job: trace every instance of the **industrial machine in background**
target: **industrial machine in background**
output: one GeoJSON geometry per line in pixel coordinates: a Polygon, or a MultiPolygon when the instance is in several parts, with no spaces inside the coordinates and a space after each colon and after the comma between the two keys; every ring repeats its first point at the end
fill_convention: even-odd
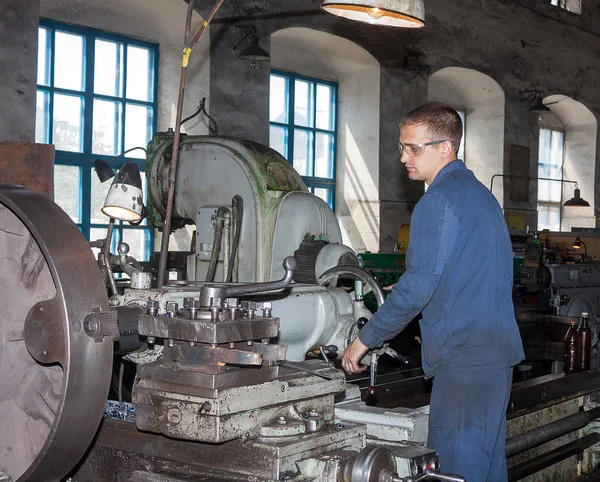
{"type": "MultiPolygon", "coordinates": [[[[177,176],[173,223],[196,225],[194,250],[187,258],[186,274],[154,284],[151,272],[130,256],[128,245],[120,244],[117,253],[110,253],[110,238],[91,243],[100,249],[97,262],[74,222],[50,200],[25,188],[7,185],[0,186],[1,327],[2,331],[0,477],[18,482],[59,480],[69,474],[73,481],[293,480],[340,481],[464,480],[458,476],[440,473],[436,453],[425,447],[427,409],[394,411],[364,406],[359,388],[346,385],[345,375],[331,362],[358,333],[360,320],[371,316],[362,299],[371,290],[380,304],[384,297],[376,280],[361,268],[354,252],[341,244],[340,230],[333,212],[323,201],[310,194],[288,162],[272,150],[249,142],[215,137],[185,137],[182,142],[177,176]],[[113,372],[113,353],[122,369],[121,356],[137,369],[130,383],[123,369],[113,372]],[[103,418],[110,381],[120,401],[110,402],[103,418]],[[120,287],[112,276],[118,269],[130,279],[120,287]],[[313,350],[320,358],[304,359],[313,350]]],[[[172,136],[159,134],[151,143],[148,162],[150,211],[156,221],[164,208],[172,136]]],[[[110,188],[126,199],[129,188],[123,175],[118,175],[110,188]]],[[[139,210],[137,195],[129,198],[129,209],[139,210]]]]}

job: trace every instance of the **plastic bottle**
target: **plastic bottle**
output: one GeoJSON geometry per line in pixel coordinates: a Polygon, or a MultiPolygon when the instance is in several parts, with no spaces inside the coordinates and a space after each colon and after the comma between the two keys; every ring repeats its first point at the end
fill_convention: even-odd
{"type": "Polygon", "coordinates": [[[577,322],[573,319],[565,337],[564,350],[564,371],[567,376],[578,371],[580,367],[579,360],[580,342],[579,335],[577,331],[577,322]]]}
{"type": "Polygon", "coordinates": [[[588,317],[588,313],[584,312],[583,311],[580,325],[578,331],[580,344],[579,357],[579,366],[581,371],[589,370],[590,368],[591,348],[592,334],[589,323],[588,317]]]}

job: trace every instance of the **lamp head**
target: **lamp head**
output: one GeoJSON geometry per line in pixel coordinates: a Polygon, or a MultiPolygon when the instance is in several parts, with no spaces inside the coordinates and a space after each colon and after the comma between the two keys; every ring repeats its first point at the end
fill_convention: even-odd
{"type": "Polygon", "coordinates": [[[114,177],[115,175],[113,169],[109,166],[108,162],[101,159],[96,159],[94,162],[94,167],[97,175],[101,183],[102,183],[114,177]]]}
{"type": "Polygon", "coordinates": [[[322,9],[331,14],[357,21],[378,25],[406,28],[419,28],[425,26],[425,9],[423,0],[325,0],[322,5],[322,9]]]}
{"type": "Polygon", "coordinates": [[[572,247],[575,249],[581,249],[581,242],[580,237],[576,237],[573,243],[572,247]]]}
{"type": "Polygon", "coordinates": [[[535,103],[529,110],[530,113],[540,114],[544,112],[551,112],[551,109],[544,104],[541,96],[539,95],[538,95],[535,103]]]}
{"type": "Polygon", "coordinates": [[[251,38],[251,45],[245,49],[239,54],[238,58],[242,60],[247,60],[251,62],[251,66],[254,70],[258,69],[258,62],[265,61],[269,61],[270,57],[269,53],[262,49],[259,44],[259,38],[256,33],[252,33],[251,38]]]}
{"type": "Polygon", "coordinates": [[[141,178],[139,168],[136,163],[130,162],[126,162],[119,171],[112,183],[101,211],[107,216],[124,221],[135,222],[142,220],[143,204],[143,198],[141,178]]]}
{"type": "Polygon", "coordinates": [[[590,206],[589,202],[580,197],[580,190],[576,187],[574,191],[574,197],[568,200],[564,203],[564,206],[569,207],[588,207],[590,206]]]}

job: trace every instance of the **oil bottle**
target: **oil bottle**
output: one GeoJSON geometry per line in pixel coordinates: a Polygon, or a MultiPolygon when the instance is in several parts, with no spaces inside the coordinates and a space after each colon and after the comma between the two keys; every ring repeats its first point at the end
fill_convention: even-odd
{"type": "Polygon", "coordinates": [[[580,339],[577,330],[577,323],[575,320],[571,320],[569,328],[565,337],[564,350],[564,371],[567,376],[578,371],[580,367],[579,359],[580,345],[580,339]]]}
{"type": "Polygon", "coordinates": [[[578,331],[580,345],[579,350],[579,366],[581,371],[589,370],[590,368],[591,348],[592,334],[589,323],[588,317],[588,313],[584,312],[582,313],[581,322],[578,331]]]}

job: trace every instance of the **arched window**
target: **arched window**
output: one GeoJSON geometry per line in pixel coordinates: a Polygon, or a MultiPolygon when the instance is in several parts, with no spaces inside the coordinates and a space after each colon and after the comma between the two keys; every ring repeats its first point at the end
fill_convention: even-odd
{"type": "Polygon", "coordinates": [[[540,128],[538,177],[547,177],[577,182],[582,198],[590,203],[590,207],[563,207],[564,202],[574,196],[574,184],[546,181],[538,181],[538,229],[548,228],[552,230],[569,231],[574,227],[595,227],[595,218],[593,213],[594,199],[594,182],[596,151],[597,121],[594,114],[583,104],[565,95],[558,94],[545,97],[544,102],[551,111],[540,113],[540,128]]]}
{"type": "Polygon", "coordinates": [[[337,132],[335,181],[336,185],[335,210],[341,226],[344,242],[356,250],[378,251],[380,218],[379,209],[379,117],[380,67],[376,59],[360,46],[346,39],[320,31],[306,28],[289,28],[275,32],[271,38],[271,66],[275,75],[287,72],[302,80],[308,78],[315,86],[337,84],[337,132]]]}
{"type": "MultiPolygon", "coordinates": [[[[464,159],[467,165],[484,185],[489,185],[491,179],[494,174],[503,173],[504,131],[504,108],[505,102],[503,90],[494,79],[478,71],[457,67],[449,67],[440,70],[429,77],[429,100],[443,102],[457,108],[459,114],[464,111],[464,159]]],[[[503,204],[503,193],[500,188],[493,192],[502,206],[503,204]]]]}

